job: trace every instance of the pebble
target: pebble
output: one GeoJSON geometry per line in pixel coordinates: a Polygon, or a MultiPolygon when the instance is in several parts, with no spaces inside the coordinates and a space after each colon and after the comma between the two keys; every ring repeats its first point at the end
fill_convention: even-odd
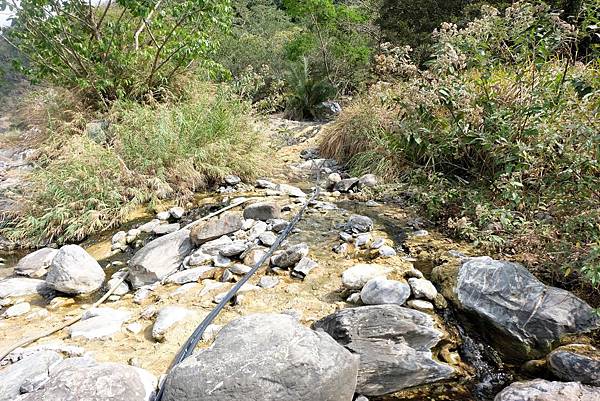
{"type": "Polygon", "coordinates": [[[389,267],[375,264],[357,264],[344,271],[342,275],[342,282],[345,288],[359,290],[370,280],[377,277],[384,277],[393,270],[389,267]]]}
{"type": "Polygon", "coordinates": [[[224,283],[226,282],[230,282],[235,280],[234,274],[228,269],[225,269],[220,279],[220,281],[224,283]]]}
{"type": "Polygon", "coordinates": [[[212,258],[214,266],[219,267],[227,267],[231,265],[232,261],[232,260],[226,257],[219,254],[214,256],[212,258]]]}
{"type": "Polygon", "coordinates": [[[353,233],[363,233],[370,232],[373,228],[373,222],[370,218],[366,216],[356,215],[352,215],[346,224],[346,231],[353,233]]]}
{"type": "Polygon", "coordinates": [[[175,306],[166,306],[159,311],[152,328],[152,336],[155,341],[161,342],[165,340],[165,336],[168,330],[176,324],[190,316],[190,311],[184,308],[175,306]]]}
{"type": "Polygon", "coordinates": [[[30,313],[26,316],[26,319],[30,321],[32,320],[43,319],[49,316],[49,311],[46,309],[39,309],[35,311],[30,313]]]}

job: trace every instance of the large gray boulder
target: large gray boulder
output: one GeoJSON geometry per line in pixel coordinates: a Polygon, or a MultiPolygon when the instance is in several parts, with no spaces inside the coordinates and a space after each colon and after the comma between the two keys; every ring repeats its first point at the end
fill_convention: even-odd
{"type": "Polygon", "coordinates": [[[0,401],[13,401],[19,396],[21,387],[27,383],[42,382],[48,378],[48,372],[52,367],[61,362],[62,358],[59,354],[53,351],[40,351],[0,370],[0,401]]]}
{"type": "Polygon", "coordinates": [[[144,401],[149,401],[154,398],[156,379],[148,372],[141,369],[125,365],[113,363],[79,363],[66,366],[51,373],[49,379],[38,389],[11,400],[18,401],[144,401]]]}
{"type": "Polygon", "coordinates": [[[47,284],[56,291],[74,295],[91,293],[102,287],[105,279],[105,273],[96,260],[78,245],[65,245],[59,251],[53,259],[46,278],[47,284]]]}
{"type": "Polygon", "coordinates": [[[550,353],[547,357],[548,367],[552,373],[562,380],[567,381],[579,382],[596,386],[600,386],[600,353],[596,348],[586,345],[568,345],[570,346],[561,347],[550,353]]]}
{"type": "Polygon", "coordinates": [[[190,235],[192,240],[195,245],[200,245],[206,242],[234,233],[242,228],[243,222],[241,214],[236,212],[225,212],[217,219],[208,220],[195,225],[192,229],[190,235]]]}
{"type": "Polygon", "coordinates": [[[14,269],[15,274],[24,276],[35,277],[43,277],[47,272],[47,270],[50,266],[52,261],[58,252],[58,249],[48,248],[42,248],[21,258],[14,269]]]}
{"type": "Polygon", "coordinates": [[[175,367],[166,378],[163,401],[316,401],[351,401],[355,392],[358,358],[346,350],[325,333],[313,331],[301,325],[292,316],[277,314],[255,314],[235,320],[222,329],[211,348],[199,352],[175,367]]]}
{"type": "Polygon", "coordinates": [[[158,238],[152,241],[139,250],[129,262],[130,272],[129,280],[134,288],[139,288],[145,285],[151,284],[161,280],[178,269],[187,255],[192,251],[192,244],[190,238],[190,231],[185,229],[158,238]]]}
{"type": "Polygon", "coordinates": [[[487,334],[491,343],[509,360],[518,360],[535,359],[546,355],[566,335],[588,332],[600,326],[600,321],[590,306],[570,292],[543,284],[521,265],[516,263],[495,260],[488,257],[469,258],[457,269],[439,267],[435,269],[432,276],[443,288],[443,295],[452,300],[468,321],[480,326],[479,331],[487,334]]]}
{"type": "Polygon", "coordinates": [[[353,353],[360,356],[360,362],[356,392],[368,396],[374,396],[393,393],[407,388],[450,378],[454,375],[454,369],[448,365],[438,362],[432,358],[432,348],[442,339],[443,333],[437,329],[432,318],[424,313],[395,305],[379,305],[345,309],[339,311],[316,322],[314,328],[324,330],[353,353]]]}
{"type": "Polygon", "coordinates": [[[42,295],[52,291],[44,280],[21,277],[15,277],[0,281],[0,299],[7,298],[13,298],[34,295],[42,295]]]}
{"type": "Polygon", "coordinates": [[[368,281],[362,289],[360,295],[362,302],[366,305],[394,304],[403,305],[411,295],[411,289],[407,283],[394,280],[389,280],[383,277],[377,277],[368,281]]]}
{"type": "Polygon", "coordinates": [[[600,400],[600,388],[590,386],[575,382],[559,382],[538,379],[529,381],[513,383],[498,394],[493,401],[596,401],[600,400]]]}

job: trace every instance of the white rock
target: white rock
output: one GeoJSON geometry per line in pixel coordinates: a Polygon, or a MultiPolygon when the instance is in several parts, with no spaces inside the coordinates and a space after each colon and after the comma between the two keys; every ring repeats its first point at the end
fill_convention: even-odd
{"type": "Polygon", "coordinates": [[[425,312],[433,311],[435,306],[431,303],[427,301],[419,299],[413,299],[415,300],[411,300],[407,301],[407,306],[414,309],[425,312]]]}
{"type": "Polygon", "coordinates": [[[393,257],[397,255],[396,251],[391,247],[386,245],[382,245],[378,250],[380,257],[385,258],[393,257]]]}
{"type": "Polygon", "coordinates": [[[135,323],[128,324],[126,327],[127,330],[134,334],[136,334],[140,333],[143,329],[143,328],[142,324],[138,322],[133,322],[135,323]]]}
{"type": "Polygon", "coordinates": [[[278,278],[274,276],[264,276],[259,280],[258,285],[259,286],[266,289],[271,288],[273,288],[279,284],[279,278],[278,278]]]}
{"type": "Polygon", "coordinates": [[[14,269],[15,274],[32,277],[41,277],[45,275],[53,259],[58,252],[58,249],[47,248],[43,248],[31,253],[20,259],[14,269]]]}
{"type": "Polygon", "coordinates": [[[202,266],[204,267],[199,267],[185,270],[177,272],[173,274],[167,278],[166,282],[171,283],[182,285],[187,283],[196,282],[200,279],[206,279],[213,278],[216,269],[212,266],[202,266]]]}
{"type": "Polygon", "coordinates": [[[17,304],[10,307],[4,312],[2,316],[5,318],[11,318],[23,315],[27,313],[31,310],[31,305],[27,302],[23,302],[17,304]]]}
{"type": "Polygon", "coordinates": [[[179,322],[190,316],[191,312],[185,308],[174,306],[168,306],[161,309],[158,314],[153,326],[152,331],[152,337],[157,341],[164,341],[166,332],[172,327],[179,322]]]}
{"type": "Polygon", "coordinates": [[[408,281],[413,293],[416,298],[423,298],[434,301],[438,293],[434,285],[429,280],[421,278],[409,278],[408,281]]]}
{"type": "Polygon", "coordinates": [[[230,268],[229,266],[229,271],[234,274],[241,275],[243,275],[249,272],[252,268],[249,266],[243,264],[237,263],[233,264],[230,268]]]}
{"type": "Polygon", "coordinates": [[[76,295],[90,293],[95,291],[102,287],[105,277],[105,273],[96,260],[78,245],[65,245],[59,251],[54,258],[50,267],[46,278],[46,282],[51,288],[64,293],[76,295]]]}
{"type": "Polygon", "coordinates": [[[49,288],[44,280],[20,277],[16,277],[3,280],[0,280],[0,299],[7,298],[12,298],[32,295],[43,294],[49,291],[49,288]]]}
{"type": "Polygon", "coordinates": [[[175,219],[181,219],[183,216],[185,212],[184,208],[180,207],[173,207],[168,211],[170,215],[171,216],[175,219]]]}
{"type": "Polygon", "coordinates": [[[378,277],[368,281],[361,290],[361,299],[364,304],[367,305],[394,304],[403,305],[410,296],[411,293],[409,285],[405,283],[393,280],[388,280],[382,277],[378,277]]]}
{"type": "Polygon", "coordinates": [[[124,231],[119,231],[112,236],[111,241],[112,244],[125,244],[125,240],[127,236],[127,233],[124,231]]]}
{"type": "Polygon", "coordinates": [[[219,254],[213,256],[213,262],[214,266],[219,267],[228,267],[232,263],[231,259],[228,258],[219,254]]]}
{"type": "Polygon", "coordinates": [[[165,221],[169,219],[170,217],[170,212],[168,211],[165,211],[157,213],[156,217],[158,220],[165,221]]]}
{"type": "Polygon", "coordinates": [[[360,289],[370,280],[376,277],[385,277],[392,271],[391,267],[374,264],[356,264],[342,273],[342,282],[345,287],[351,289],[360,289]]]}
{"type": "Polygon", "coordinates": [[[147,233],[151,233],[155,227],[162,223],[161,222],[161,221],[157,219],[154,219],[140,226],[139,229],[142,232],[147,233]]]}
{"type": "Polygon", "coordinates": [[[215,324],[210,324],[206,329],[202,335],[202,340],[207,342],[211,342],[212,341],[216,338],[223,326],[215,324]]]}

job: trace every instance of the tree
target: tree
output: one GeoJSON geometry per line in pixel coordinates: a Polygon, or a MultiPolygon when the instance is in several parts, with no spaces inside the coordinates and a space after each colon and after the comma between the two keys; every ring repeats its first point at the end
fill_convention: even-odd
{"type": "Polygon", "coordinates": [[[217,36],[230,27],[231,9],[229,0],[106,0],[95,6],[91,0],[0,0],[0,9],[9,9],[16,13],[11,30],[2,37],[27,56],[30,66],[24,69],[33,79],[45,79],[68,87],[81,89],[88,98],[106,105],[117,98],[129,98],[141,100],[147,97],[161,98],[175,78],[188,70],[198,61],[206,61],[208,55],[218,43],[217,36]]]}

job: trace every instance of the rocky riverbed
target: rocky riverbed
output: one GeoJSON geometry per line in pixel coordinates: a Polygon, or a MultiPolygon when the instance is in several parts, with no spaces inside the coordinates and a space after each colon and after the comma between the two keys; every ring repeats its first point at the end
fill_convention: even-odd
{"type": "Polygon", "coordinates": [[[0,400],[151,400],[159,380],[165,380],[164,400],[382,400],[490,400],[501,401],[556,400],[592,401],[600,399],[600,354],[588,335],[599,329],[600,321],[587,304],[569,292],[544,285],[520,265],[479,255],[475,248],[449,240],[392,199],[371,199],[363,193],[378,180],[373,176],[351,177],[334,161],[320,158],[314,149],[321,126],[272,118],[264,128],[273,148],[273,169],[255,182],[242,183],[237,177],[226,177],[221,186],[185,208],[170,205],[155,216],[138,214],[126,226],[80,244],[6,258],[0,283],[0,342],[3,348],[83,314],[83,319],[67,328],[14,351],[0,362],[0,400]],[[196,353],[165,376],[175,355],[198,324],[265,253],[311,194],[319,171],[322,193],[279,249],[231,301],[204,334],[196,353]],[[117,289],[101,307],[87,310],[108,288],[117,289]],[[203,221],[202,217],[232,204],[240,205],[203,221]]]}

